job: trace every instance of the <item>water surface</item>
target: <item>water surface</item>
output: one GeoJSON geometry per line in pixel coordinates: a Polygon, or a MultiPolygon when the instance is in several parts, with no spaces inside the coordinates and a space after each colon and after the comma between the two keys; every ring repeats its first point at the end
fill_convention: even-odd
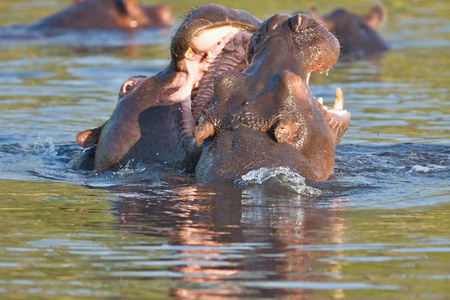
{"type": "MultiPolygon", "coordinates": [[[[41,1],[22,0],[0,3],[0,35],[9,36],[0,40],[0,214],[3,224],[0,230],[0,295],[2,299],[78,299],[83,298],[216,299],[302,299],[445,299],[449,298],[450,260],[450,117],[449,97],[450,67],[450,12],[446,1],[389,1],[385,4],[390,17],[381,32],[392,50],[381,58],[352,61],[341,60],[328,74],[315,74],[311,80],[311,91],[331,103],[336,85],[344,91],[346,109],[352,113],[352,125],[337,149],[335,173],[329,181],[321,183],[306,181],[297,174],[284,169],[260,170],[237,182],[224,182],[198,186],[189,175],[151,165],[130,165],[121,170],[102,173],[74,171],[68,163],[80,150],[74,139],[77,132],[103,124],[114,108],[120,85],[129,77],[139,74],[153,75],[167,65],[171,30],[152,30],[133,34],[94,32],[73,33],[50,37],[28,36],[10,24],[33,22],[65,6],[70,1],[41,1]]],[[[266,4],[253,1],[217,1],[217,3],[245,9],[262,19],[276,12],[289,12],[308,9],[310,2],[282,1],[266,4]]],[[[188,1],[175,1],[171,4],[178,21],[194,5],[188,1]]],[[[363,13],[372,1],[341,1],[341,5],[363,13]]],[[[317,0],[320,9],[326,13],[333,8],[332,3],[317,0]]]]}

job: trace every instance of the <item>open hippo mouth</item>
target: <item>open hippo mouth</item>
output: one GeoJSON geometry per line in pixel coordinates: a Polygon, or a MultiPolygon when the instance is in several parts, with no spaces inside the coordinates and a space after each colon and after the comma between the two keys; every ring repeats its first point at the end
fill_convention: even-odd
{"type": "Polygon", "coordinates": [[[213,96],[215,78],[229,70],[242,71],[248,66],[247,51],[252,34],[260,24],[258,20],[244,11],[225,9],[215,5],[205,5],[189,14],[186,20],[176,31],[172,40],[171,49],[172,56],[171,67],[176,73],[171,83],[167,88],[175,91],[169,97],[170,102],[180,102],[182,106],[183,118],[183,134],[190,138],[194,138],[194,129],[200,118],[204,113],[213,96]]]}
{"type": "Polygon", "coordinates": [[[350,114],[343,108],[344,100],[342,91],[337,88],[335,102],[332,108],[324,105],[322,98],[316,98],[310,90],[309,81],[311,72],[325,72],[335,64],[339,55],[339,44],[335,37],[320,24],[306,15],[296,15],[292,17],[284,15],[275,15],[262,24],[249,43],[248,57],[251,64],[243,72],[229,71],[219,77],[216,81],[214,97],[203,121],[197,126],[195,136],[199,145],[208,137],[213,136],[212,140],[204,149],[196,170],[196,180],[201,182],[224,178],[235,178],[257,168],[264,167],[287,166],[297,170],[303,175],[315,180],[324,180],[333,172],[336,146],[349,126],[350,114]]]}
{"type": "Polygon", "coordinates": [[[117,105],[110,118],[101,127],[81,132],[76,138],[81,147],[96,147],[89,157],[86,163],[79,164],[99,170],[119,167],[132,160],[144,162],[157,163],[189,172],[193,171],[200,155],[200,150],[195,143],[194,129],[214,93],[214,82],[216,76],[230,70],[241,71],[247,67],[247,50],[252,34],[260,25],[260,21],[250,14],[244,11],[225,8],[217,5],[203,5],[190,12],[184,21],[174,33],[171,44],[171,62],[165,70],[151,77],[140,76],[129,78],[121,88],[117,105]]]}

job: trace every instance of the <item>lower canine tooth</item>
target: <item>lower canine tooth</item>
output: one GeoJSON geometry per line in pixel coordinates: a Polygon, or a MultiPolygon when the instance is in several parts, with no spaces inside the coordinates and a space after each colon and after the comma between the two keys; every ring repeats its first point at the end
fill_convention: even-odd
{"type": "Polygon", "coordinates": [[[324,98],[320,97],[319,96],[318,101],[322,106],[323,104],[323,99],[324,98]]]}
{"type": "Polygon", "coordinates": [[[342,91],[338,86],[336,89],[336,95],[335,102],[333,108],[333,109],[338,110],[343,110],[344,104],[344,96],[342,91]]]}

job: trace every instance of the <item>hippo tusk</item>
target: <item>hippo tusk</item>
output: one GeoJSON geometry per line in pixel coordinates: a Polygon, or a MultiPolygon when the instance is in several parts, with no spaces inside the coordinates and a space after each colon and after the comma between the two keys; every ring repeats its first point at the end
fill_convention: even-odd
{"type": "Polygon", "coordinates": [[[336,95],[335,102],[333,108],[335,110],[343,110],[344,106],[344,96],[342,91],[338,86],[336,89],[336,95]]]}
{"type": "Polygon", "coordinates": [[[195,137],[197,141],[197,145],[200,146],[201,146],[204,140],[213,135],[214,135],[214,126],[212,122],[208,121],[205,121],[207,122],[198,125],[195,130],[195,137]]]}
{"type": "Polygon", "coordinates": [[[322,105],[323,105],[323,99],[324,98],[320,97],[316,100],[322,105]]]}

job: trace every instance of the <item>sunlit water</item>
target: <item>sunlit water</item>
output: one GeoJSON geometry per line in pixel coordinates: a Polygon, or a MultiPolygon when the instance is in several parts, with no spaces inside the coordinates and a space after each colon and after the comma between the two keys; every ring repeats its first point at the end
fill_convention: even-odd
{"type": "MultiPolygon", "coordinates": [[[[282,168],[257,170],[234,182],[196,185],[191,176],[159,166],[131,163],[122,170],[102,173],[74,171],[69,162],[80,150],[74,140],[77,132],[100,125],[112,113],[121,83],[135,74],[153,74],[166,67],[171,30],[141,32],[133,35],[92,32],[74,33],[49,37],[27,36],[21,28],[9,26],[0,30],[0,165],[0,214],[2,221],[0,240],[0,298],[32,299],[57,298],[237,299],[241,298],[266,299],[294,298],[333,299],[449,299],[450,223],[450,121],[449,112],[450,28],[448,4],[444,1],[389,1],[389,19],[382,32],[392,50],[378,60],[341,61],[327,74],[315,74],[311,80],[311,90],[331,103],[336,85],[344,91],[346,109],[352,113],[352,125],[337,149],[335,173],[328,182],[309,182],[295,172],[282,168]]],[[[26,23],[38,19],[64,6],[66,1],[21,1],[0,3],[1,24],[26,23]]],[[[263,18],[274,13],[307,9],[292,1],[271,3],[228,1],[263,18]]],[[[350,8],[363,12],[372,1],[340,1],[350,8]]],[[[174,5],[175,14],[180,17],[193,5],[187,1],[177,1],[174,5]]],[[[333,7],[331,3],[316,1],[325,13],[333,7]]]]}

